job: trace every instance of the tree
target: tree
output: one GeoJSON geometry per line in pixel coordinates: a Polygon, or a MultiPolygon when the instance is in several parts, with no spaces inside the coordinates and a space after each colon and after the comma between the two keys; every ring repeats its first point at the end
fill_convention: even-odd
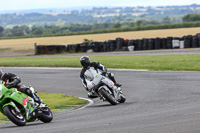
{"type": "Polygon", "coordinates": [[[13,36],[23,36],[24,34],[24,33],[23,29],[18,26],[14,26],[12,30],[11,31],[13,36]]]}
{"type": "Polygon", "coordinates": [[[136,24],[138,28],[139,30],[143,22],[143,20],[138,20],[137,22],[136,20],[136,24]]]}
{"type": "Polygon", "coordinates": [[[188,14],[186,15],[182,18],[183,22],[187,22],[196,21],[200,21],[200,14],[196,14],[198,13],[194,14],[188,14]]]}
{"type": "Polygon", "coordinates": [[[171,20],[169,16],[167,16],[162,19],[162,23],[166,24],[170,24],[171,20]]]}
{"type": "Polygon", "coordinates": [[[0,36],[4,35],[3,34],[4,29],[1,25],[0,27],[0,36]]]}
{"type": "Polygon", "coordinates": [[[113,28],[120,28],[121,27],[121,23],[118,22],[113,24],[113,28]]]}
{"type": "Polygon", "coordinates": [[[1,25],[0,28],[0,34],[3,33],[4,29],[1,25]]]}

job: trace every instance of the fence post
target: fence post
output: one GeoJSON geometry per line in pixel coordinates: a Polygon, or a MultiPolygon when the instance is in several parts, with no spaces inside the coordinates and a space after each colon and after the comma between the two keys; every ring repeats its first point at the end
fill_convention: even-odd
{"type": "Polygon", "coordinates": [[[35,55],[37,55],[37,43],[34,43],[35,55]]]}

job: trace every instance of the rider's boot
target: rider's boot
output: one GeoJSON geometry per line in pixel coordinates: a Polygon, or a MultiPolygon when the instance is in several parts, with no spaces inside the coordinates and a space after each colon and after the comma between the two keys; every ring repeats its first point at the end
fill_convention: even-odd
{"type": "Polygon", "coordinates": [[[33,90],[32,90],[28,88],[27,87],[27,92],[29,96],[31,96],[36,104],[37,107],[47,107],[45,106],[47,105],[42,103],[42,99],[40,99],[38,95],[35,93],[33,93],[33,90]]]}
{"type": "Polygon", "coordinates": [[[88,98],[94,99],[92,98],[97,98],[99,96],[97,96],[93,93],[92,92],[88,92],[88,98]]]}
{"type": "Polygon", "coordinates": [[[115,78],[113,76],[111,79],[117,87],[121,87],[123,85],[120,83],[116,82],[115,78]]]}
{"type": "Polygon", "coordinates": [[[114,74],[112,73],[111,72],[108,76],[114,83],[117,87],[121,87],[123,85],[120,83],[116,82],[115,77],[114,79],[114,74]]]}

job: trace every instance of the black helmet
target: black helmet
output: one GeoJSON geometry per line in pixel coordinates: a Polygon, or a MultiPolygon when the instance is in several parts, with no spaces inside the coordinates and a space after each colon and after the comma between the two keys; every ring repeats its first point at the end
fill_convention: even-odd
{"type": "Polygon", "coordinates": [[[87,56],[83,56],[80,58],[80,62],[83,67],[86,68],[90,65],[90,58],[87,56]]]}

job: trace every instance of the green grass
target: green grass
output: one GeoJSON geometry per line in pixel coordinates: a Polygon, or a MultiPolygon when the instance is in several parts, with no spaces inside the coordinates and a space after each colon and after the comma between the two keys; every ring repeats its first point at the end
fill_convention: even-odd
{"type": "MultiPolygon", "coordinates": [[[[39,96],[43,101],[43,102],[47,104],[49,108],[53,111],[56,111],[60,110],[61,107],[68,107],[70,109],[74,109],[82,106],[86,104],[88,102],[86,101],[73,96],[64,95],[64,94],[47,93],[37,93],[39,96]]],[[[1,112],[0,114],[0,120],[7,120],[7,117],[2,114],[1,112]]]]}
{"type": "MultiPolygon", "coordinates": [[[[200,54],[195,54],[191,55],[130,55],[108,56],[92,56],[90,57],[91,61],[98,61],[102,64],[108,68],[132,69],[141,69],[154,70],[158,70],[189,71],[200,71],[200,54]]],[[[80,57],[25,57],[21,58],[0,58],[0,65],[3,66],[19,66],[38,67],[44,66],[49,67],[81,67],[80,63],[79,61],[80,57]]]]}

